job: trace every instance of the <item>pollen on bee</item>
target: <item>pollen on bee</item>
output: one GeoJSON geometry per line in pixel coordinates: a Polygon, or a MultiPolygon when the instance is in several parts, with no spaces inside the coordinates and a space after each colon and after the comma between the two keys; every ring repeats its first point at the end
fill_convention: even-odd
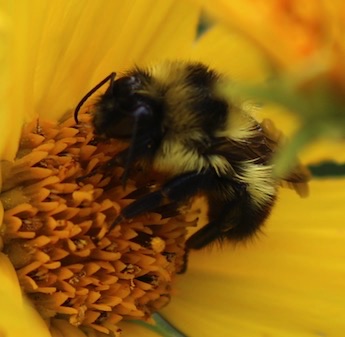
{"type": "Polygon", "coordinates": [[[124,168],[105,165],[127,146],[115,140],[99,141],[93,135],[89,114],[79,113],[80,124],[76,125],[72,117],[56,124],[39,120],[39,128],[36,121],[24,128],[19,150],[15,162],[2,162],[1,169],[3,183],[0,198],[4,210],[0,236],[2,250],[8,255],[16,270],[21,287],[45,319],[65,319],[75,326],[87,326],[102,332],[118,335],[120,330],[117,323],[123,319],[148,319],[152,313],[168,303],[175,274],[183,267],[187,227],[195,225],[195,221],[186,221],[181,218],[164,218],[158,213],[145,214],[118,225],[109,232],[109,227],[120,213],[122,208],[132,202],[124,197],[138,188],[135,181],[129,179],[125,189],[122,185],[121,176],[124,168]]]}
{"type": "Polygon", "coordinates": [[[161,253],[165,248],[165,241],[159,237],[153,237],[151,240],[151,246],[154,252],[161,253]]]}

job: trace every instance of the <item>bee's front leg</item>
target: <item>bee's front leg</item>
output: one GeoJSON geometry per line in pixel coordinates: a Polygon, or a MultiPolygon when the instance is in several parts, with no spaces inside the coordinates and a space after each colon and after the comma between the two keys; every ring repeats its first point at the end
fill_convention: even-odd
{"type": "Polygon", "coordinates": [[[154,210],[162,205],[162,202],[167,199],[172,203],[179,205],[198,193],[198,192],[208,188],[211,180],[210,177],[213,172],[207,171],[201,173],[192,171],[175,177],[164,184],[160,190],[152,192],[138,199],[123,209],[121,213],[113,223],[109,230],[113,229],[116,225],[125,220],[129,219],[146,212],[154,210]]]}

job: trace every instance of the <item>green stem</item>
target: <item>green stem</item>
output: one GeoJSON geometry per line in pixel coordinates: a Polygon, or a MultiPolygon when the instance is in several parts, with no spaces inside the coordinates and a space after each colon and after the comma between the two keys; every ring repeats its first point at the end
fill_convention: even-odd
{"type": "Polygon", "coordinates": [[[163,337],[187,337],[187,336],[170,323],[170,322],[161,315],[158,313],[154,313],[152,316],[155,322],[155,324],[150,324],[143,321],[136,321],[134,322],[145,327],[159,334],[163,337]]]}

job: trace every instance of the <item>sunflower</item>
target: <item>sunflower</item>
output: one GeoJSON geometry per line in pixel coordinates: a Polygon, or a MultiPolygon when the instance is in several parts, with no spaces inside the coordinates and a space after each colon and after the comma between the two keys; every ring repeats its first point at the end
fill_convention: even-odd
{"type": "Polygon", "coordinates": [[[80,113],[78,127],[71,116],[71,110],[94,82],[115,69],[120,72],[133,65],[169,57],[187,57],[182,52],[190,47],[194,39],[198,17],[198,9],[192,5],[179,2],[170,1],[158,6],[153,1],[135,2],[84,2],[72,1],[44,3],[23,1],[15,4],[2,4],[2,36],[4,79],[2,86],[3,103],[1,116],[4,134],[1,142],[2,208],[2,247],[4,300],[17,296],[8,315],[2,317],[4,334],[19,335],[18,331],[32,331],[32,335],[41,335],[45,325],[41,319],[36,330],[16,327],[14,311],[27,313],[28,320],[34,322],[31,316],[38,317],[28,303],[33,306],[47,324],[45,335],[120,335],[122,329],[117,323],[125,318],[148,319],[151,313],[169,302],[171,282],[183,263],[183,241],[186,235],[185,224],[178,221],[162,219],[158,214],[137,220],[125,228],[126,234],[115,235],[118,239],[108,240],[104,219],[114,217],[124,205],[114,202],[134,190],[134,184],[128,183],[124,192],[119,181],[120,172],[109,175],[101,173],[107,162],[121,150],[120,143],[99,144],[93,139],[86,114],[80,113]],[[73,177],[80,170],[82,178],[78,183],[73,177]],[[19,285],[26,295],[25,301],[21,298],[19,285]],[[80,78],[79,84],[71,78],[80,78]],[[177,46],[183,48],[177,54],[177,46]],[[20,78],[18,86],[14,78],[20,78]]]}
{"type": "MultiPolygon", "coordinates": [[[[108,317],[94,312],[107,311],[112,302],[108,298],[98,304],[96,292],[89,310],[90,325],[79,327],[79,317],[72,309],[79,305],[64,306],[66,297],[55,297],[61,311],[57,317],[51,309],[51,288],[39,286],[46,270],[56,268],[56,261],[46,261],[48,250],[35,250],[38,260],[46,264],[44,270],[27,263],[27,245],[20,245],[23,239],[35,240],[29,234],[43,226],[38,222],[25,223],[27,237],[18,237],[18,224],[13,219],[14,212],[31,212],[30,208],[17,208],[28,203],[28,194],[22,192],[18,172],[23,173],[21,164],[28,168],[35,161],[30,154],[34,147],[41,156],[46,151],[76,151],[71,118],[63,116],[76,105],[85,92],[114,70],[120,72],[134,64],[143,64],[164,59],[193,59],[202,61],[240,81],[255,83],[263,80],[271,67],[264,54],[238,33],[228,31],[217,24],[197,38],[197,28],[200,16],[199,7],[182,1],[166,1],[162,3],[151,1],[59,1],[43,2],[38,0],[4,4],[0,21],[3,81],[1,88],[1,114],[2,200],[3,210],[2,244],[5,254],[1,253],[1,300],[0,330],[2,335],[65,336],[104,336],[109,333],[119,335],[121,329],[124,336],[155,336],[163,330],[150,331],[141,325],[120,321],[118,314],[140,318],[142,313],[129,302],[121,308],[122,312],[111,317],[117,328],[110,324],[103,326],[101,320],[108,317]],[[30,296],[31,302],[22,298],[20,287],[38,287],[44,296],[30,296]],[[3,196],[11,184],[17,187],[15,194],[3,196]],[[8,233],[17,239],[11,247],[7,246],[8,233]],[[62,120],[63,129],[55,124],[54,120],[62,120]],[[24,137],[20,140],[24,121],[24,137]],[[32,301],[36,304],[36,312],[31,306],[32,301]]],[[[340,336],[345,324],[344,313],[345,294],[344,279],[345,269],[343,264],[345,233],[342,227],[345,216],[341,203],[345,196],[345,180],[341,178],[316,180],[311,183],[311,197],[302,201],[289,190],[281,190],[278,204],[266,225],[265,234],[258,240],[245,246],[228,247],[191,253],[187,274],[176,277],[171,303],[160,312],[178,329],[189,336],[340,336]]],[[[47,192],[45,186],[54,186],[57,199],[65,191],[88,212],[88,202],[100,190],[87,187],[75,194],[72,186],[60,186],[50,177],[24,191],[35,197],[40,209],[54,208],[57,204],[38,204],[47,192]]],[[[60,283],[67,294],[76,291],[83,297],[83,287],[71,287],[86,279],[80,264],[74,263],[72,268],[59,270],[60,283]]],[[[54,171],[57,177],[70,164],[61,156],[55,163],[39,157],[40,167],[24,174],[44,174],[45,170],[54,171]]],[[[70,252],[79,257],[89,252],[91,241],[68,239],[70,252]]],[[[85,143],[84,154],[86,162],[98,151],[109,156],[97,156],[97,165],[113,154],[106,147],[89,150],[94,144],[85,143]]],[[[151,293],[149,302],[154,311],[164,306],[165,287],[161,293],[151,293]]],[[[100,276],[103,283],[112,282],[111,275],[95,272],[96,266],[89,266],[89,280],[96,282],[100,276]]],[[[155,237],[150,231],[143,240],[149,238],[149,250],[160,254],[165,243],[153,241],[155,237]]],[[[121,269],[131,288],[131,273],[138,272],[134,264],[126,260],[121,269]]],[[[276,109],[263,111],[285,127],[288,119],[276,109]]],[[[167,271],[159,264],[155,265],[168,280],[168,268],[178,268],[178,264],[168,265],[167,256],[155,259],[167,267],[167,271]]],[[[87,230],[89,225],[86,221],[77,228],[65,226],[63,234],[87,230]]],[[[107,249],[97,256],[115,257],[111,244],[102,241],[107,249]]],[[[164,225],[167,237],[170,230],[185,235],[177,224],[164,225]]],[[[152,277],[142,282],[142,287],[159,288],[152,277]]],[[[45,234],[29,248],[46,247],[45,234]]],[[[315,151],[306,160],[316,163],[323,155],[315,151]]],[[[46,229],[56,234],[59,223],[48,223],[46,229]]],[[[81,130],[78,139],[87,143],[87,130],[81,130]]],[[[56,249],[53,256],[65,258],[64,251],[56,249]]],[[[73,216],[63,208],[60,212],[64,217],[73,216]]],[[[144,301],[146,297],[139,291],[135,294],[144,301]]],[[[122,192],[116,191],[116,200],[120,200],[122,192]]],[[[141,242],[133,242],[131,248],[135,249],[141,242]]],[[[126,234],[131,238],[133,226],[126,234]]],[[[151,260],[141,267],[156,263],[151,260]]],[[[105,203],[99,213],[107,208],[105,203]]],[[[104,270],[110,267],[104,263],[104,270]]]]}

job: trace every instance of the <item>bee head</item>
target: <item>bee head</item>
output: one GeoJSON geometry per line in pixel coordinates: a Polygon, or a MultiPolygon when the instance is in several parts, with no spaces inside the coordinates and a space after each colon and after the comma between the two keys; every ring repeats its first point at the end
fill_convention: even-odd
{"type": "Polygon", "coordinates": [[[141,84],[140,79],[135,76],[125,76],[114,81],[100,98],[95,107],[93,122],[96,134],[104,135],[105,137],[110,138],[129,140],[135,136],[139,136],[149,129],[153,121],[155,113],[157,109],[157,103],[147,96],[140,94],[141,84]]]}
{"type": "Polygon", "coordinates": [[[142,74],[130,74],[111,82],[105,93],[101,95],[94,107],[93,116],[93,124],[95,134],[103,136],[106,138],[121,139],[129,142],[129,146],[125,156],[125,172],[123,178],[124,185],[127,178],[129,168],[136,159],[143,156],[147,158],[153,156],[162,137],[160,125],[162,113],[162,103],[147,94],[145,88],[147,78],[143,78],[142,74]]]}

